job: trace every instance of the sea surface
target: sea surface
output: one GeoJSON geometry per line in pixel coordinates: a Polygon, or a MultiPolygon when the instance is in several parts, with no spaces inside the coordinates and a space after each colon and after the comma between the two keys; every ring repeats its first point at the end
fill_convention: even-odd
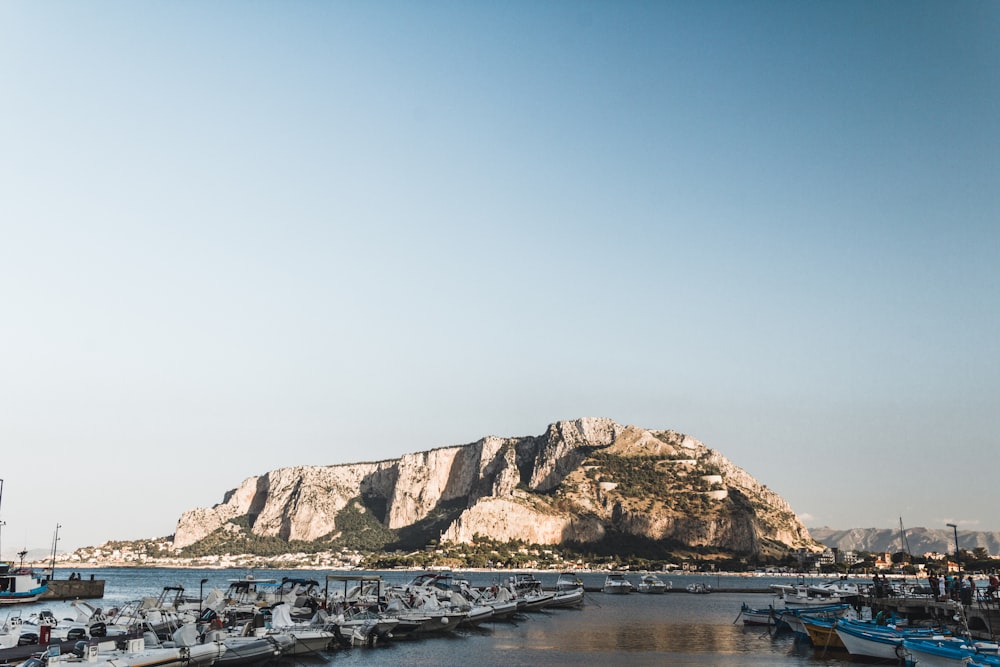
{"type": "MultiPolygon", "coordinates": [[[[536,667],[540,665],[594,667],[617,665],[689,665],[722,667],[744,665],[836,665],[844,667],[866,664],[851,661],[846,654],[814,650],[808,642],[783,632],[773,636],[764,628],[744,628],[738,614],[744,601],[752,607],[764,607],[776,601],[772,594],[753,592],[790,579],[734,576],[662,575],[662,579],[681,591],[691,582],[709,583],[716,591],[706,595],[672,592],[661,595],[588,593],[583,607],[527,613],[514,622],[488,622],[476,629],[460,630],[448,635],[383,642],[374,647],[357,647],[306,658],[282,658],[269,667],[373,665],[408,665],[482,667],[536,667]]],[[[158,597],[165,586],[183,586],[187,595],[207,594],[214,586],[224,591],[231,581],[252,573],[258,579],[290,577],[316,578],[323,585],[327,574],[363,574],[359,572],[288,570],[225,570],[112,568],[79,570],[83,578],[105,579],[105,597],[89,603],[108,608],[146,597],[158,597]]],[[[9,615],[26,615],[47,608],[60,618],[71,614],[70,602],[51,601],[0,609],[0,624],[9,615]]],[[[511,573],[497,572],[464,572],[474,586],[489,585],[511,573]]],[[[406,583],[418,572],[378,571],[387,583],[406,583]]],[[[586,587],[600,587],[605,577],[599,573],[580,573],[586,587]]],[[[554,584],[557,572],[534,573],[547,587],[554,584]]],[[[66,579],[71,571],[56,569],[55,578],[66,579]]],[[[636,584],[640,575],[629,575],[636,584]]]]}

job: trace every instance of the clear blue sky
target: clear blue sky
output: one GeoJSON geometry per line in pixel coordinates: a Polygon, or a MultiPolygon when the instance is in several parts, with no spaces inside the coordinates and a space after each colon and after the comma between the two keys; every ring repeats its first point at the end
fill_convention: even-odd
{"type": "Polygon", "coordinates": [[[1000,8],[997,2],[8,2],[0,4],[0,435],[3,445],[2,551],[49,547],[58,523],[61,549],[172,533],[183,510],[213,505],[245,478],[281,467],[374,460],[494,436],[538,435],[553,421],[591,416],[688,433],[720,452],[786,498],[810,527],[918,526],[1000,530],[993,493],[1000,415],[1000,8]]]}

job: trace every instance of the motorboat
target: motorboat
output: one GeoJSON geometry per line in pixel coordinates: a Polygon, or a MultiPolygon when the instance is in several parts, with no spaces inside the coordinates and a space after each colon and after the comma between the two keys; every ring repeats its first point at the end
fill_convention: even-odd
{"type": "Polygon", "coordinates": [[[616,572],[612,572],[607,575],[602,590],[605,594],[627,594],[632,592],[633,588],[633,584],[626,578],[624,574],[616,572]]]}
{"type": "Polygon", "coordinates": [[[841,618],[836,622],[835,630],[845,648],[852,656],[896,661],[900,658],[896,650],[901,648],[903,639],[943,636],[938,629],[898,627],[893,625],[882,625],[872,622],[841,618]]]}
{"type": "Polygon", "coordinates": [[[564,572],[559,575],[556,581],[555,588],[555,595],[549,606],[554,608],[575,607],[582,605],[584,603],[585,591],[583,583],[579,576],[572,572],[564,572]]]}
{"type": "Polygon", "coordinates": [[[36,576],[32,570],[21,567],[12,570],[9,563],[0,563],[0,604],[7,605],[37,602],[40,597],[48,590],[48,582],[36,576]]]}
{"type": "Polygon", "coordinates": [[[831,581],[817,584],[811,584],[806,586],[806,591],[808,595],[824,597],[836,597],[841,599],[845,598],[861,596],[866,593],[858,583],[844,579],[839,579],[831,581]]]}
{"type": "Polygon", "coordinates": [[[291,651],[295,641],[288,635],[267,632],[265,627],[258,626],[253,622],[246,622],[243,626],[225,629],[211,629],[204,634],[205,642],[220,642],[226,647],[225,653],[214,663],[216,667],[230,667],[249,664],[278,657],[291,651]]]}
{"type": "Polygon", "coordinates": [[[547,606],[547,608],[564,608],[581,606],[584,602],[585,596],[585,591],[582,586],[576,589],[561,591],[556,591],[552,599],[547,606]]]}
{"type": "Polygon", "coordinates": [[[740,614],[738,618],[742,618],[743,626],[776,626],[780,621],[781,615],[781,611],[775,609],[773,605],[763,608],[751,608],[745,601],[741,607],[740,614]]]}
{"type": "Polygon", "coordinates": [[[20,644],[31,643],[37,643],[46,644],[52,641],[70,641],[88,639],[88,632],[86,626],[71,619],[57,619],[50,610],[42,610],[25,618],[18,616],[8,617],[0,631],[0,648],[6,648],[20,644]]]}
{"type": "Polygon", "coordinates": [[[518,611],[537,611],[549,606],[555,597],[555,592],[543,590],[542,582],[531,574],[525,573],[518,573],[510,577],[506,583],[507,588],[518,602],[518,611]]]}
{"type": "Polygon", "coordinates": [[[807,632],[811,644],[815,647],[820,647],[824,650],[847,650],[836,631],[837,619],[823,618],[806,613],[798,617],[807,632]]]}
{"type": "Polygon", "coordinates": [[[583,587],[584,585],[582,580],[576,572],[561,572],[558,576],[554,587],[557,592],[562,591],[568,591],[583,587]]]}
{"type": "Polygon", "coordinates": [[[271,619],[268,633],[273,632],[289,636],[292,640],[291,646],[283,650],[282,655],[314,655],[320,651],[327,649],[336,639],[336,635],[322,624],[316,624],[296,622],[291,615],[290,605],[286,603],[278,603],[271,608],[271,619]]]}
{"type": "Polygon", "coordinates": [[[492,620],[507,620],[513,617],[518,611],[521,604],[512,592],[506,586],[493,585],[480,589],[475,589],[478,595],[475,599],[477,603],[490,606],[493,610],[492,620]]]}
{"type": "Polygon", "coordinates": [[[260,608],[268,606],[277,600],[277,593],[280,586],[277,580],[270,578],[259,579],[252,574],[248,574],[241,578],[230,580],[228,587],[223,596],[223,600],[213,608],[217,613],[234,621],[245,621],[251,619],[260,608]]]}
{"type": "Polygon", "coordinates": [[[851,609],[847,603],[839,603],[825,606],[793,607],[787,607],[782,611],[781,620],[793,632],[802,638],[809,639],[810,634],[806,627],[805,619],[825,620],[834,621],[845,616],[851,609]]]}
{"type": "Polygon", "coordinates": [[[815,584],[808,584],[802,576],[795,583],[783,584],[771,584],[770,588],[777,593],[785,604],[789,606],[807,606],[811,605],[822,606],[846,602],[863,594],[856,583],[843,580],[837,580],[815,584]]]}
{"type": "Polygon", "coordinates": [[[707,594],[712,592],[712,588],[711,585],[701,582],[696,582],[687,585],[685,590],[689,593],[698,594],[707,594]]]}
{"type": "Polygon", "coordinates": [[[902,643],[902,654],[908,664],[933,667],[955,665],[967,665],[975,658],[981,658],[988,656],[994,658],[998,657],[997,643],[972,642],[964,638],[940,636],[925,638],[903,638],[902,643]]]}
{"type": "Polygon", "coordinates": [[[663,593],[672,588],[672,584],[661,580],[656,574],[646,574],[641,577],[636,589],[637,593],[658,594],[663,593]]]}
{"type": "Polygon", "coordinates": [[[335,632],[339,644],[347,646],[374,645],[383,638],[407,636],[415,632],[421,625],[430,620],[429,616],[415,614],[399,600],[390,600],[383,595],[383,579],[378,575],[327,575],[325,588],[326,606],[330,616],[331,630],[335,632]]]}
{"type": "MultiPolygon", "coordinates": [[[[71,653],[63,654],[46,652],[40,657],[33,657],[21,664],[25,667],[43,667],[48,664],[64,664],[91,667],[208,667],[217,663],[226,652],[226,648],[222,643],[213,641],[199,643],[196,631],[189,625],[189,629],[179,630],[169,643],[161,644],[154,633],[146,632],[143,637],[127,639],[120,647],[114,642],[90,643],[84,640],[78,641],[71,653]]],[[[59,648],[55,646],[48,651],[59,648]]]]}

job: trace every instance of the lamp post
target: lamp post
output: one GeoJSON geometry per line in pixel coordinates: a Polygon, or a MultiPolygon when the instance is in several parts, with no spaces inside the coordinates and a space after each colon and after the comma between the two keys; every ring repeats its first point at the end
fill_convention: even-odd
{"type": "Polygon", "coordinates": [[[957,531],[957,524],[947,523],[946,525],[953,528],[955,541],[956,562],[957,564],[959,577],[961,578],[961,563],[959,547],[957,531]]]}

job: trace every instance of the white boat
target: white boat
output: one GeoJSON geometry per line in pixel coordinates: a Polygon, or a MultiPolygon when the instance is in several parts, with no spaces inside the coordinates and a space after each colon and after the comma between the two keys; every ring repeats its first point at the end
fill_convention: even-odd
{"type": "Polygon", "coordinates": [[[940,636],[927,638],[904,638],[902,644],[902,653],[908,664],[917,665],[921,667],[948,667],[969,665],[978,658],[984,662],[993,659],[986,664],[999,664],[1000,649],[996,643],[988,642],[972,642],[961,638],[940,636]]]}
{"type": "Polygon", "coordinates": [[[771,584],[770,588],[777,593],[787,606],[802,606],[815,605],[822,606],[846,602],[866,593],[856,583],[841,579],[821,583],[807,584],[804,577],[800,577],[794,584],[771,584]]]}
{"type": "Polygon", "coordinates": [[[405,636],[415,633],[422,624],[430,620],[429,616],[415,614],[399,599],[383,598],[383,581],[380,575],[326,575],[326,606],[330,614],[331,629],[337,636],[337,643],[344,646],[372,646],[384,638],[405,636]]]}
{"type": "Polygon", "coordinates": [[[238,665],[244,665],[281,656],[284,649],[292,645],[290,638],[286,640],[282,637],[273,635],[263,636],[235,634],[230,634],[223,631],[215,630],[206,633],[206,641],[221,642],[226,648],[226,652],[214,664],[219,667],[238,665]]]}
{"type": "Polygon", "coordinates": [[[335,641],[336,637],[334,633],[322,625],[295,622],[291,616],[291,609],[289,603],[280,603],[271,608],[271,625],[267,633],[276,633],[289,636],[292,640],[291,646],[283,651],[281,655],[313,655],[328,648],[335,641]]]}
{"type": "Polygon", "coordinates": [[[56,641],[70,641],[88,639],[87,627],[83,624],[75,622],[71,619],[56,619],[50,610],[42,610],[25,618],[18,616],[9,617],[0,630],[0,648],[6,648],[23,643],[35,643],[44,645],[56,641]]]}
{"type": "Polygon", "coordinates": [[[612,572],[607,575],[602,590],[605,594],[627,594],[631,593],[633,589],[633,585],[622,573],[612,572]]]}
{"type": "Polygon", "coordinates": [[[775,609],[773,605],[763,608],[751,608],[745,601],[742,605],[739,618],[741,618],[744,626],[775,626],[780,622],[781,616],[781,611],[775,609]]]}
{"type": "Polygon", "coordinates": [[[686,585],[686,590],[688,593],[699,594],[707,594],[712,592],[712,587],[709,585],[701,582],[697,582],[686,585]]]}
{"type": "Polygon", "coordinates": [[[573,590],[583,587],[583,580],[574,572],[561,572],[558,576],[554,587],[556,591],[564,591],[573,590]]]}
{"type": "Polygon", "coordinates": [[[277,598],[277,592],[280,586],[277,580],[270,578],[260,579],[251,574],[247,574],[243,578],[230,580],[228,587],[222,597],[222,601],[213,607],[220,617],[227,617],[234,620],[247,620],[253,617],[260,608],[272,604],[277,598]]]}
{"type": "Polygon", "coordinates": [[[472,627],[480,625],[494,615],[494,607],[481,598],[481,593],[473,588],[467,578],[448,571],[417,575],[406,587],[422,589],[425,595],[436,598],[437,605],[444,609],[465,613],[465,618],[460,622],[461,626],[472,627]]]}
{"type": "Polygon", "coordinates": [[[898,661],[903,639],[935,636],[933,631],[928,629],[900,628],[861,621],[856,621],[842,618],[836,622],[835,630],[848,652],[854,657],[872,658],[898,661]]]}
{"type": "MultiPolygon", "coordinates": [[[[91,667],[209,667],[217,662],[226,652],[226,647],[218,642],[199,642],[197,630],[191,625],[177,630],[173,635],[170,642],[161,644],[153,632],[145,632],[142,638],[130,638],[120,647],[115,641],[108,641],[95,644],[81,640],[70,654],[61,654],[54,652],[45,654],[43,659],[33,658],[22,664],[26,667],[40,667],[44,665],[64,664],[91,667]]],[[[50,651],[59,648],[55,645],[50,651]]]]}
{"type": "Polygon", "coordinates": [[[514,595],[507,587],[495,585],[478,590],[479,595],[476,599],[478,603],[490,606],[493,610],[492,620],[508,620],[516,614],[519,608],[520,603],[514,595]]]}
{"type": "Polygon", "coordinates": [[[37,602],[40,597],[48,590],[48,583],[40,577],[35,576],[32,570],[23,568],[11,569],[10,563],[0,563],[0,604],[6,605],[37,602]]]}
{"type": "Polygon", "coordinates": [[[817,593],[814,588],[804,584],[800,585],[788,585],[772,584],[771,588],[780,594],[781,600],[788,606],[824,606],[842,602],[842,597],[832,592],[817,593]]]}
{"type": "Polygon", "coordinates": [[[582,579],[574,572],[561,572],[557,578],[555,585],[555,595],[550,607],[558,608],[561,607],[573,607],[582,605],[584,601],[585,591],[582,579]]]}
{"type": "Polygon", "coordinates": [[[672,588],[672,583],[663,582],[656,574],[646,574],[641,577],[636,589],[638,593],[655,594],[663,593],[672,588]]]}
{"type": "Polygon", "coordinates": [[[556,591],[552,600],[548,606],[550,608],[559,608],[576,607],[580,606],[584,603],[585,595],[585,590],[582,586],[571,590],[556,591]]]}
{"type": "Polygon", "coordinates": [[[468,611],[456,609],[451,605],[442,605],[436,594],[422,586],[392,586],[385,589],[386,608],[384,613],[398,620],[399,624],[407,623],[416,625],[410,631],[414,634],[451,632],[468,616],[468,611]]]}
{"type": "Polygon", "coordinates": [[[555,592],[543,590],[542,582],[531,574],[519,573],[510,577],[506,583],[507,588],[518,602],[518,611],[538,611],[550,605],[555,597],[555,592]]]}
{"type": "Polygon", "coordinates": [[[857,583],[843,579],[840,579],[818,584],[811,584],[806,586],[806,591],[808,595],[823,597],[831,597],[844,598],[860,596],[866,593],[857,583]]]}

